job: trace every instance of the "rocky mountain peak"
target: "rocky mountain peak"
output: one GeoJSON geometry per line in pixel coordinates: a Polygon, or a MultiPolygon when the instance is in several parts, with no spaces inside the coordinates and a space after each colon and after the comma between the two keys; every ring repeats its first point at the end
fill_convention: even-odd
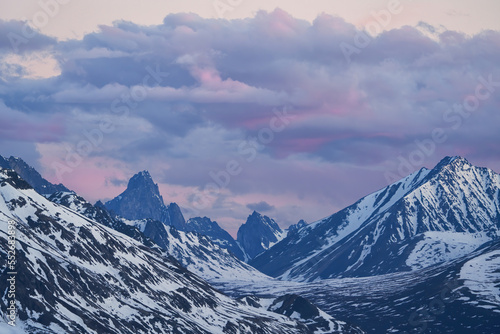
{"type": "Polygon", "coordinates": [[[126,190],[114,199],[105,203],[106,208],[115,214],[131,220],[148,219],[158,220],[166,225],[172,226],[179,230],[185,230],[186,223],[179,206],[175,203],[170,203],[167,208],[160,193],[158,185],[154,182],[152,177],[148,171],[144,170],[136,174],[130,179],[126,190]]]}
{"type": "Polygon", "coordinates": [[[127,188],[124,192],[114,199],[105,203],[106,208],[123,217],[129,219],[140,219],[149,218],[156,219],[161,221],[165,218],[161,211],[166,210],[163,200],[159,192],[158,185],[154,183],[149,172],[143,171],[136,174],[129,180],[127,188]]]}
{"type": "Polygon", "coordinates": [[[472,167],[468,160],[462,157],[458,156],[447,156],[440,161],[430,172],[429,176],[433,176],[443,171],[451,171],[455,172],[472,167]]]}
{"type": "Polygon", "coordinates": [[[159,194],[158,186],[154,182],[150,174],[147,170],[145,170],[136,174],[129,180],[127,188],[130,189],[136,189],[148,187],[152,189],[155,193],[159,194]]]}
{"type": "Polygon", "coordinates": [[[247,218],[246,223],[241,226],[237,233],[237,240],[242,248],[250,258],[253,258],[279,241],[283,238],[285,234],[276,222],[272,219],[253,210],[253,213],[247,218]]]}
{"type": "Polygon", "coordinates": [[[0,155],[0,167],[2,168],[14,170],[20,177],[28,183],[39,193],[47,196],[60,191],[68,192],[71,191],[61,184],[56,185],[51,183],[45,179],[32,167],[19,157],[15,157],[5,158],[0,155]]]}

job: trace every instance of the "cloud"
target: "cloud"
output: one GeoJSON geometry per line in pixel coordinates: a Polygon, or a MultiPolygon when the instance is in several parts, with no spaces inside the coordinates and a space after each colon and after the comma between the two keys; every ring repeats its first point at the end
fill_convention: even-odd
{"type": "MultiPolygon", "coordinates": [[[[433,130],[442,128],[447,140],[437,145],[421,164],[430,167],[445,155],[462,154],[473,157],[484,164],[499,165],[496,143],[500,141],[498,114],[500,103],[500,31],[487,31],[471,36],[422,23],[417,27],[406,26],[382,32],[353,54],[350,64],[340,48],[341,42],[355,45],[356,36],[363,32],[339,17],[321,14],[312,22],[297,19],[281,10],[259,12],[252,18],[238,20],[206,19],[194,14],[170,14],[159,25],[144,26],[121,20],[79,39],[60,41],[38,34],[23,45],[22,56],[44,51],[58,62],[58,74],[46,79],[29,77],[24,66],[4,62],[0,67],[0,92],[1,106],[0,140],[14,147],[33,147],[28,156],[39,159],[46,172],[53,175],[52,161],[64,162],[68,149],[76,150],[90,131],[98,131],[100,122],[107,120],[113,127],[73,171],[66,175],[75,191],[82,182],[72,177],[90,178],[89,169],[99,175],[98,181],[80,186],[90,200],[97,200],[102,192],[109,198],[123,186],[126,175],[147,169],[156,175],[163,189],[176,189],[171,196],[185,208],[192,206],[190,198],[214,181],[213,174],[227,175],[228,164],[235,160],[243,170],[232,176],[201,214],[205,214],[229,226],[243,221],[250,206],[273,203],[273,212],[287,224],[296,223],[298,215],[310,222],[387,184],[383,173],[396,169],[399,157],[405,158],[418,147],[417,143],[430,138],[433,130]],[[479,101],[477,109],[462,115],[448,111],[476,93],[480,77],[490,81],[488,97],[479,101]],[[282,121],[277,116],[285,107],[289,108],[289,117],[282,121]],[[307,206],[302,216],[297,210],[302,205],[307,206]]],[[[14,52],[5,33],[22,29],[22,21],[2,22],[0,27],[0,56],[7,60],[14,52]]]]}
{"type": "Polygon", "coordinates": [[[264,201],[260,201],[262,202],[254,203],[250,203],[245,206],[251,210],[259,212],[267,212],[275,210],[275,207],[271,205],[264,201]]]}
{"type": "Polygon", "coordinates": [[[2,118],[2,122],[0,122],[0,140],[7,140],[25,142],[50,142],[59,141],[65,135],[65,121],[63,116],[58,114],[53,114],[48,117],[41,115],[30,115],[24,112],[12,109],[6,106],[4,102],[0,99],[0,114],[2,118]]]}
{"type": "Polygon", "coordinates": [[[48,48],[55,45],[57,43],[55,39],[44,35],[40,33],[35,29],[31,28],[27,22],[15,20],[9,21],[0,20],[0,53],[6,53],[10,52],[19,53],[31,52],[48,48]]]}

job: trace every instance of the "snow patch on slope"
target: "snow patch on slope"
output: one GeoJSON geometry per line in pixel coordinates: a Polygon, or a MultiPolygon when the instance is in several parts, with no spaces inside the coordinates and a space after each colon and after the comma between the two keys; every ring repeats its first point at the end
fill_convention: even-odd
{"type": "Polygon", "coordinates": [[[469,290],[483,301],[488,303],[490,305],[478,305],[481,307],[494,308],[500,312],[500,250],[496,250],[477,257],[465,263],[461,269],[459,278],[464,280],[464,284],[469,290]]]}
{"type": "Polygon", "coordinates": [[[453,232],[440,232],[432,231],[423,233],[423,239],[416,244],[406,261],[406,265],[415,270],[427,267],[439,263],[456,259],[471,253],[483,244],[491,240],[485,233],[474,233],[476,234],[453,232]]]}

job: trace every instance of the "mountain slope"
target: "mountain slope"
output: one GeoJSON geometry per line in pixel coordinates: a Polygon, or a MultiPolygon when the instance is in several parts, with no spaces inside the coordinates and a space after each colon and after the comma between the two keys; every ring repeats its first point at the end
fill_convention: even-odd
{"type": "MultiPolygon", "coordinates": [[[[270,282],[274,280],[235,258],[233,254],[215,244],[211,239],[197,233],[178,231],[172,227],[151,219],[131,221],[110,214],[100,205],[93,205],[74,193],[55,193],[48,199],[62,205],[95,221],[126,234],[150,247],[161,247],[168,256],[172,256],[187,269],[211,283],[220,286],[236,281],[240,284],[244,280],[248,287],[258,282],[270,282]],[[152,240],[146,237],[143,232],[151,236],[156,243],[152,245],[152,240]]],[[[305,324],[314,333],[362,333],[362,331],[341,321],[335,319],[325,313],[309,302],[297,296],[284,296],[249,305],[288,316],[298,316],[297,320],[305,324]],[[281,307],[273,309],[263,308],[262,304],[276,305],[283,301],[288,301],[281,307]]],[[[248,295],[245,300],[261,300],[248,295]]],[[[207,226],[207,222],[203,222],[203,226],[207,226]]]]}
{"type": "Polygon", "coordinates": [[[300,295],[334,316],[356,324],[368,333],[376,334],[381,333],[475,333],[482,334],[497,333],[500,326],[500,293],[499,289],[500,279],[499,263],[500,241],[496,240],[487,243],[467,256],[440,264],[436,264],[426,268],[411,271],[366,277],[326,279],[313,282],[270,281],[266,282],[257,282],[250,286],[244,282],[236,282],[220,287],[223,291],[236,297],[245,296],[249,294],[271,298],[285,294],[293,294],[300,295]]]}
{"type": "Polygon", "coordinates": [[[0,168],[11,169],[15,171],[26,181],[39,193],[43,195],[50,195],[56,192],[61,191],[68,192],[69,190],[65,186],[61,184],[55,185],[51,183],[42,177],[36,170],[21,159],[16,157],[12,157],[6,159],[0,155],[0,168]]]}
{"type": "Polygon", "coordinates": [[[136,227],[146,236],[150,238],[170,255],[179,261],[186,268],[211,283],[215,283],[221,281],[225,282],[244,277],[250,282],[261,280],[266,280],[270,278],[247,264],[241,261],[226,249],[222,248],[208,237],[194,232],[189,232],[179,231],[158,221],[148,219],[137,221],[126,221],[126,223],[136,227]]]}
{"type": "MultiPolygon", "coordinates": [[[[5,228],[8,222],[16,222],[16,296],[18,316],[18,326],[26,333],[226,333],[310,333],[307,327],[287,317],[241,304],[216,291],[199,278],[180,266],[176,261],[151,248],[62,206],[51,202],[37,193],[13,171],[0,170],[0,225],[5,228]]],[[[7,268],[8,233],[3,227],[0,231],[0,267],[7,268]]],[[[7,271],[0,273],[0,291],[5,292],[8,287],[7,271]]],[[[3,297],[0,301],[1,318],[3,323],[7,309],[6,301],[3,297]]]]}
{"type": "Polygon", "coordinates": [[[53,202],[63,206],[84,216],[105,226],[109,227],[130,237],[140,242],[149,247],[153,247],[155,244],[138,229],[123,222],[121,218],[110,214],[101,202],[97,202],[96,205],[93,205],[82,197],[73,192],[57,192],[48,197],[48,199],[53,202]]]}
{"type": "Polygon", "coordinates": [[[498,237],[500,228],[500,176],[489,169],[472,166],[467,160],[459,157],[446,157],[432,170],[422,169],[395,183],[363,198],[354,204],[324,219],[304,227],[252,261],[251,265],[271,276],[302,281],[340,277],[368,276],[410,270],[463,256],[487,241],[498,237]],[[426,263],[420,262],[421,258],[426,258],[426,263]]]}
{"type": "Polygon", "coordinates": [[[286,233],[282,230],[274,220],[255,211],[247,218],[245,224],[241,225],[237,233],[237,242],[251,260],[252,259],[259,254],[268,249],[273,245],[285,237],[286,233]]]}
{"type": "Polygon", "coordinates": [[[238,299],[248,305],[288,316],[306,324],[309,329],[315,333],[347,333],[354,334],[365,333],[360,329],[355,327],[344,322],[334,319],[305,298],[292,294],[287,294],[278,298],[270,297],[245,296],[238,299]]]}
{"type": "Polygon", "coordinates": [[[211,283],[221,281],[225,282],[237,278],[245,277],[250,281],[268,279],[270,278],[237,258],[231,252],[220,246],[210,238],[195,232],[187,232],[179,231],[156,220],[151,219],[135,220],[130,220],[117,216],[112,216],[106,209],[99,205],[93,205],[74,193],[55,193],[48,199],[62,205],[84,216],[127,235],[149,247],[160,247],[165,253],[174,258],[187,269],[211,283]]]}
{"type": "Polygon", "coordinates": [[[237,242],[233,238],[230,234],[218,225],[217,222],[211,220],[207,217],[195,217],[189,219],[186,224],[186,232],[195,232],[202,235],[206,236],[210,238],[212,242],[218,245],[223,248],[228,250],[234,254],[237,258],[243,261],[247,258],[245,254],[237,242]]]}

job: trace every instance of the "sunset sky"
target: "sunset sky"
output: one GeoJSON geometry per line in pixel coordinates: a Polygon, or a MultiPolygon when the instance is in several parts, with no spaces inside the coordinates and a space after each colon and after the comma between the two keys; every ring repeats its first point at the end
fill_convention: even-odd
{"type": "Polygon", "coordinates": [[[495,0],[459,1],[402,0],[398,1],[294,1],[227,0],[167,1],[117,1],[74,0],[0,1],[0,155],[19,156],[38,169],[50,181],[64,184],[91,201],[111,199],[123,191],[129,178],[138,171],[149,169],[167,203],[178,202],[187,217],[198,215],[211,217],[233,234],[254,209],[273,218],[284,228],[302,218],[310,222],[324,217],[422,166],[432,167],[446,155],[464,155],[471,163],[500,171],[500,2],[495,0]]]}

